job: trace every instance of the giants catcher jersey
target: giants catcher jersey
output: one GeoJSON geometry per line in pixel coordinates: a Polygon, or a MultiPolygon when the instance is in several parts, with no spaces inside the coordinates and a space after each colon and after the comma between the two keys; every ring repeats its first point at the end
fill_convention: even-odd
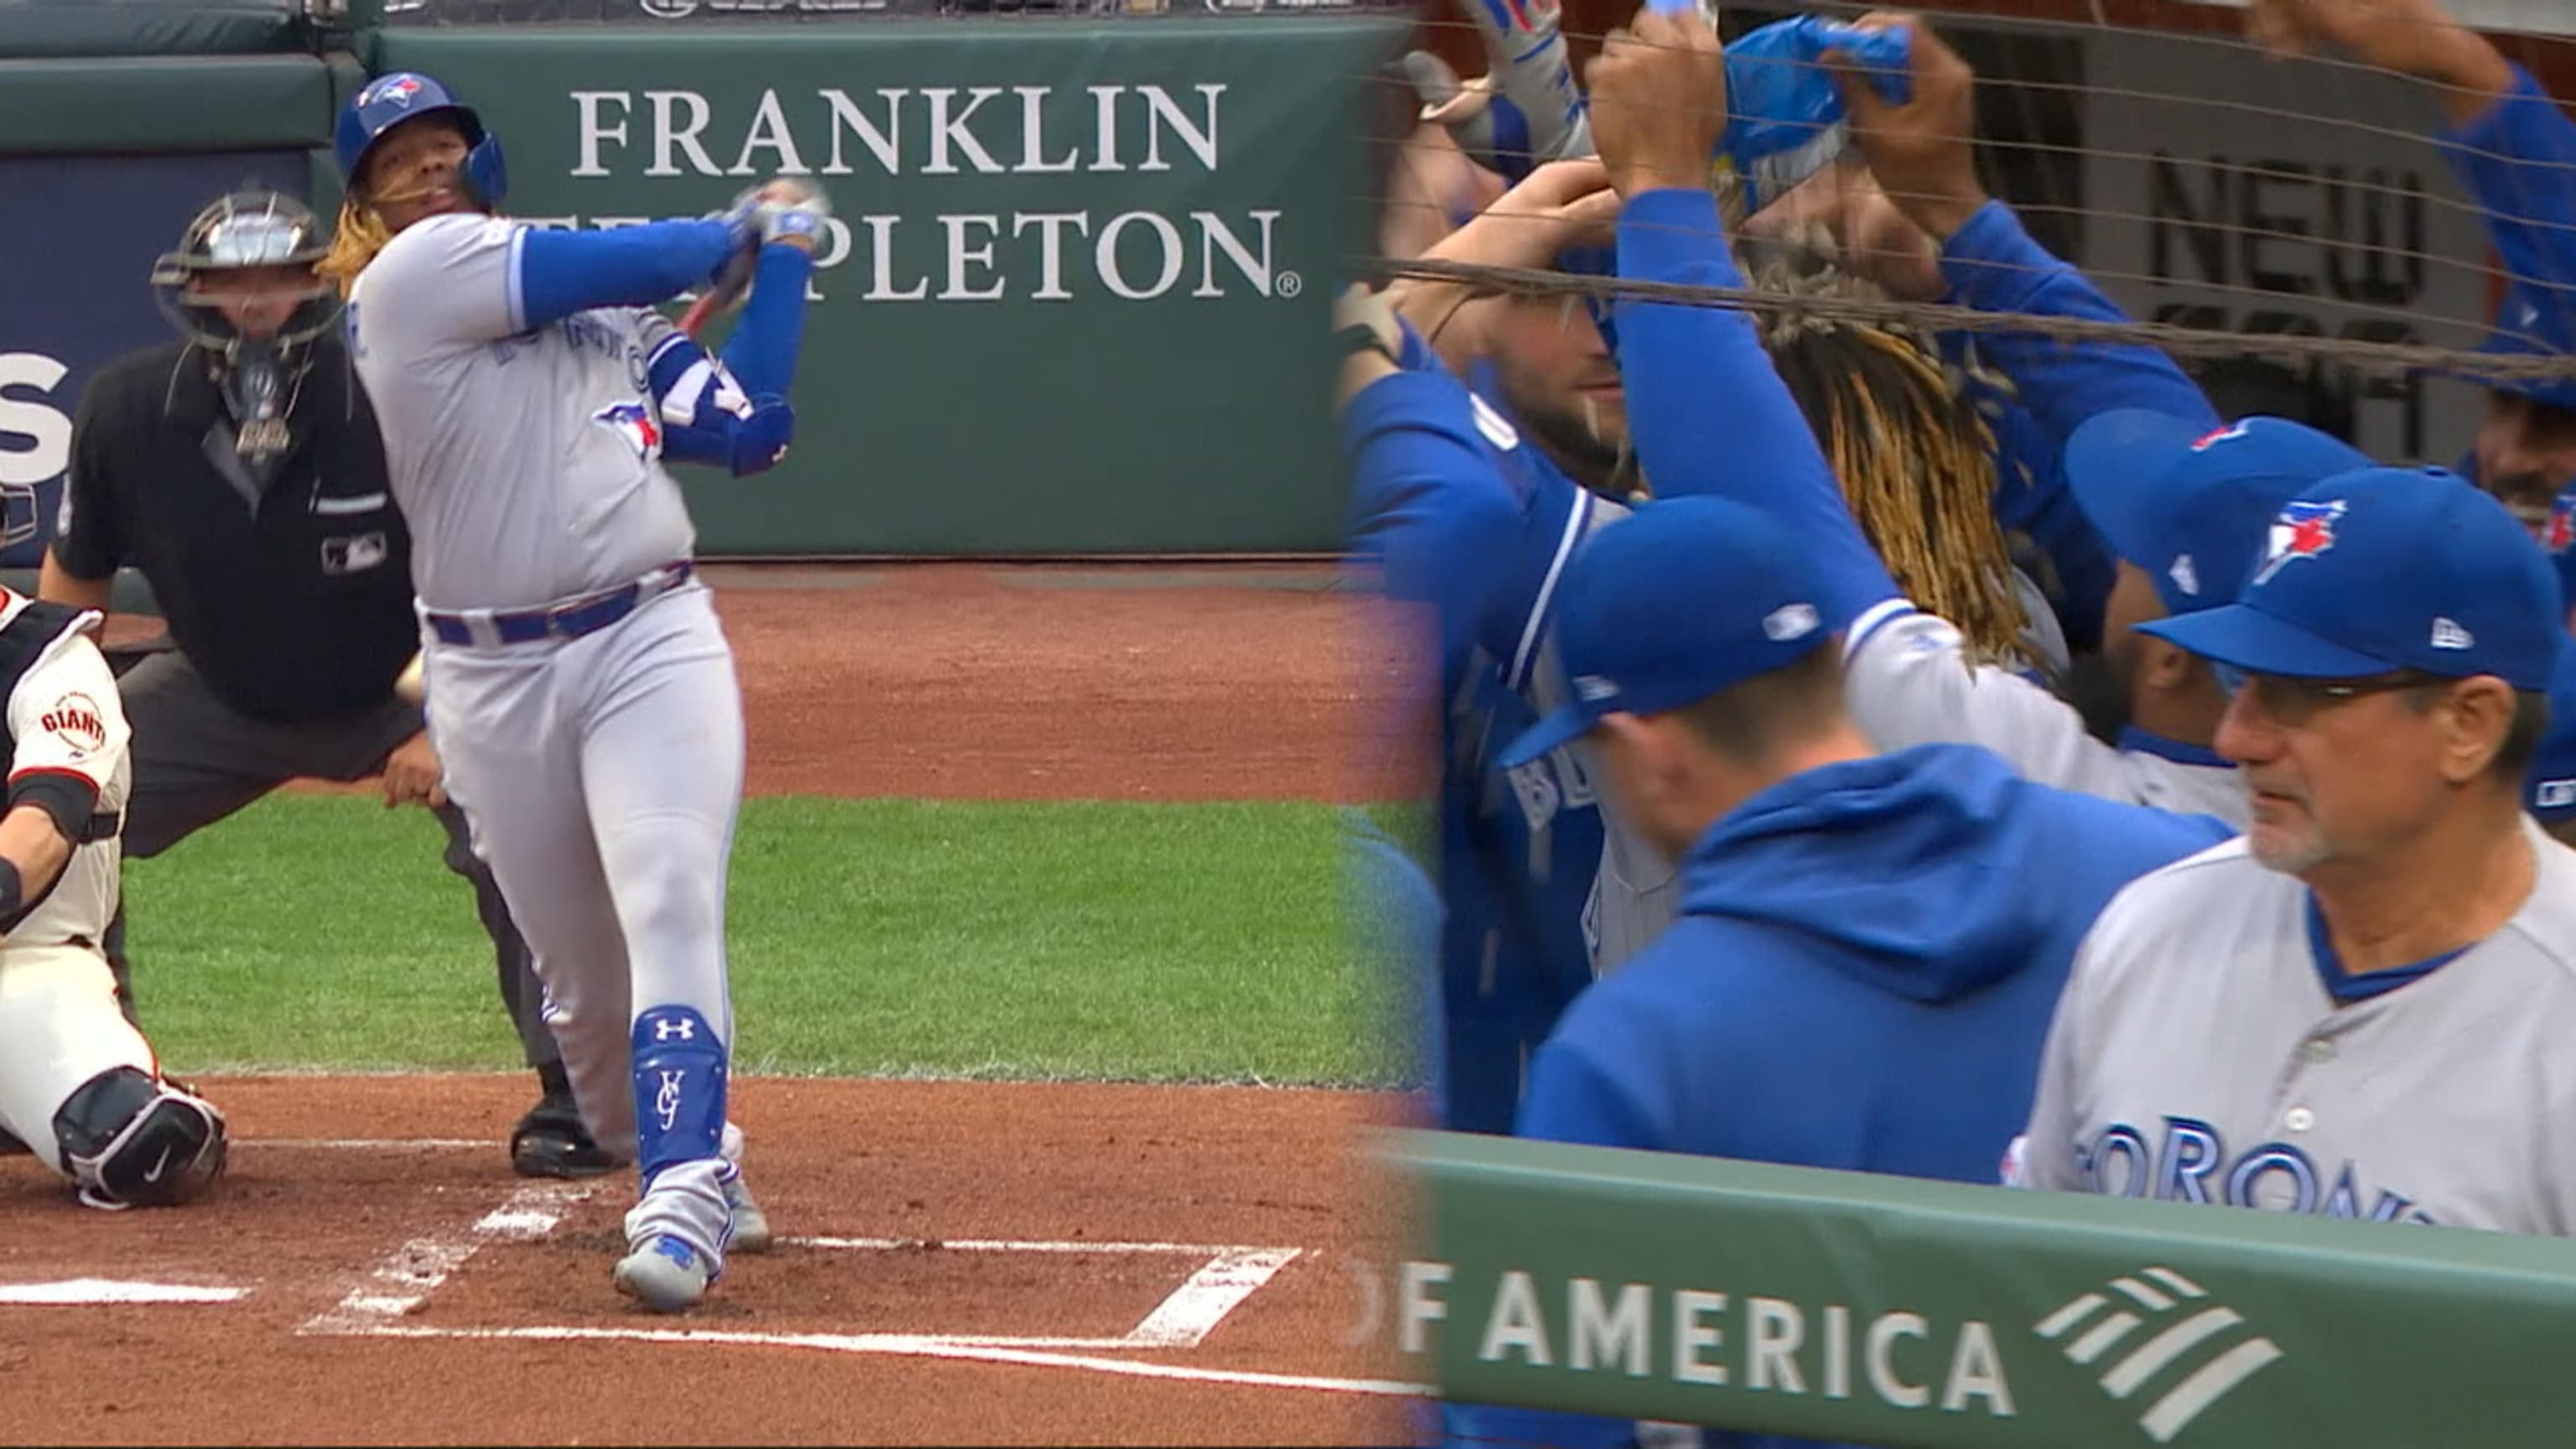
{"type": "MultiPolygon", "coordinates": [[[[82,612],[39,649],[8,689],[7,726],[11,744],[10,782],[45,773],[73,776],[98,790],[94,813],[113,817],[125,810],[130,783],[129,728],[114,674],[88,635],[101,623],[99,614],[82,612]]],[[[111,831],[102,839],[76,843],[58,879],[26,916],[5,931],[5,945],[15,947],[102,943],[119,898],[121,842],[111,831]]],[[[5,630],[30,609],[31,599],[0,588],[0,630],[5,630]]]]}
{"type": "Polygon", "coordinates": [[[2104,910],[2078,956],[2045,1045],[2029,1128],[2004,1176],[2015,1185],[2558,1236],[2576,1234],[2576,1051],[2576,854],[2524,820],[2537,865],[2533,894],[2497,933],[2443,962],[2349,977],[2330,961],[2307,887],[2254,861],[2241,837],[2134,882],[2104,910]]]}
{"type": "Polygon", "coordinates": [[[445,215],[422,220],[396,236],[359,276],[346,314],[351,354],[379,417],[393,491],[414,535],[414,585],[422,605],[435,610],[520,609],[616,588],[691,552],[696,536],[677,483],[661,468],[662,417],[649,385],[648,355],[674,329],[648,309],[604,308],[580,312],[532,330],[526,327],[520,291],[519,222],[476,215],[445,215]]]}
{"type": "Polygon", "coordinates": [[[1881,749],[1892,751],[1928,743],[1977,744],[1995,752],[2034,782],[2101,798],[2188,814],[2207,814],[2243,830],[2251,809],[2235,768],[2212,752],[2161,742],[2117,749],[2091,736],[2075,709],[2028,680],[1991,666],[1965,667],[1965,643],[1955,626],[1900,599],[1889,599],[1860,614],[1846,634],[1846,691],[1853,718],[1881,749]]]}

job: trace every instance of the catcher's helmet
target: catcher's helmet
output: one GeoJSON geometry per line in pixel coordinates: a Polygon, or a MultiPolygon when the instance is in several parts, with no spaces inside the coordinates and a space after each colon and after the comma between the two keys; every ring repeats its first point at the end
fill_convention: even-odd
{"type": "Polygon", "coordinates": [[[463,166],[463,180],[482,206],[498,207],[506,191],[506,171],[499,141],[484,128],[477,113],[440,82],[422,73],[405,71],[378,77],[358,91],[339,119],[335,139],[337,163],[345,181],[354,185],[369,150],[381,136],[402,123],[430,114],[448,114],[461,124],[469,150],[463,166]]]}
{"type": "MultiPolygon", "coordinates": [[[[176,249],[159,257],[149,278],[163,311],[196,343],[222,353],[244,339],[219,306],[196,285],[205,273],[248,268],[283,267],[310,268],[329,252],[330,233],[307,205],[290,195],[266,190],[245,190],[223,196],[203,209],[187,226],[176,249]]],[[[272,340],[287,349],[312,341],[331,326],[342,308],[336,290],[317,276],[272,340]]]]}

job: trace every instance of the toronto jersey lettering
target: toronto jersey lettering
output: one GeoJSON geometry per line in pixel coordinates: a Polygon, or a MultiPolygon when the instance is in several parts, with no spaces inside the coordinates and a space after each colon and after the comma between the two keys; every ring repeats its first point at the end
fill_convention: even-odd
{"type": "Polygon", "coordinates": [[[2328,1173],[2297,1144],[2275,1139],[2233,1148],[2215,1125],[2190,1117],[2168,1117],[2144,1129],[2126,1122],[2114,1122],[2077,1145],[2075,1165],[2085,1189],[2105,1195],[2293,1211],[2335,1217],[2432,1224],[2436,1221],[2411,1199],[2382,1185],[2364,1187],[2356,1164],[2346,1159],[2328,1173]]]}
{"type": "Polygon", "coordinates": [[[2576,1006],[2576,853],[2524,822],[2536,860],[2536,887],[2514,916],[2491,936],[2432,966],[2355,977],[2319,963],[2307,887],[2254,861],[2241,837],[2138,880],[2112,901],[2090,931],[2053,1020],[2027,1134],[2006,1166],[2006,1179],[2028,1186],[2548,1236],[2576,1236],[2576,1110],[2576,1006]]]}

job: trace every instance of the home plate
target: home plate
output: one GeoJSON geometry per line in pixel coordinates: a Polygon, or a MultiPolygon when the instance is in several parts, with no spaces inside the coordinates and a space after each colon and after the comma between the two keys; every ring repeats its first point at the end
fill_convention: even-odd
{"type": "Polygon", "coordinates": [[[230,1302],[246,1296],[250,1289],[83,1278],[43,1283],[0,1284],[0,1304],[83,1305],[230,1302]]]}

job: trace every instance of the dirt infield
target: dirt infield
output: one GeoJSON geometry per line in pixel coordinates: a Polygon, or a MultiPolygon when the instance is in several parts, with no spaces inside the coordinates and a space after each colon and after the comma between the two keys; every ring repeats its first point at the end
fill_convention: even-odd
{"type": "MultiPolygon", "coordinates": [[[[752,1180],[785,1241],[771,1256],[738,1258],[707,1304],[681,1320],[634,1311],[607,1287],[631,1177],[567,1186],[512,1177],[499,1142],[528,1091],[517,1076],[209,1081],[243,1144],[216,1198],[183,1212],[104,1214],[79,1208],[28,1158],[0,1159],[0,1369],[11,1383],[6,1442],[1395,1443],[1403,1438],[1402,1368],[1348,1346],[1374,1309],[1359,1263],[1389,1261],[1398,1223],[1343,1162],[1352,1132],[1394,1110],[1384,1098],[1322,1092],[743,1079],[734,1093],[752,1180]],[[71,1285],[103,1279],[206,1300],[75,1307],[23,1299],[145,1292],[71,1285]]],[[[1140,799],[1346,798],[1395,680],[1354,637],[1356,604],[1316,569],[986,568],[716,569],[719,606],[742,661],[754,793],[1140,799]]]]}

